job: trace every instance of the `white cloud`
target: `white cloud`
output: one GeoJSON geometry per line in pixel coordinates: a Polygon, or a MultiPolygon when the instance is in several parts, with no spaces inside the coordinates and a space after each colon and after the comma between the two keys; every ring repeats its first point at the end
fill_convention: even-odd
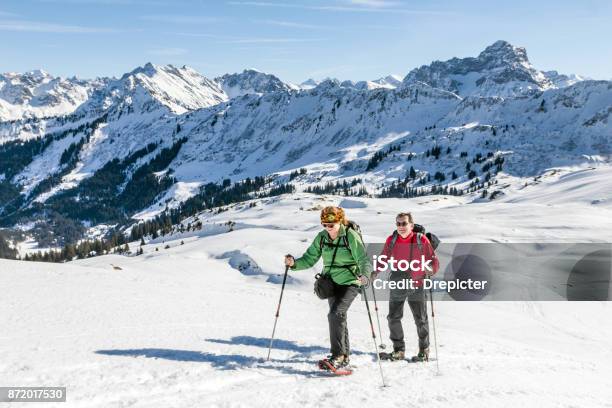
{"type": "Polygon", "coordinates": [[[204,24],[215,23],[220,21],[220,19],[216,17],[200,16],[178,15],[146,15],[139,17],[142,20],[162,22],[170,23],[185,24],[204,24]]]}
{"type": "Polygon", "coordinates": [[[309,42],[324,41],[324,39],[302,38],[282,38],[275,37],[271,38],[229,38],[222,41],[226,43],[243,44],[258,43],[296,43],[309,42]]]}
{"type": "Polygon", "coordinates": [[[254,20],[254,22],[264,24],[282,27],[292,28],[313,29],[324,29],[328,27],[314,25],[287,21],[273,20],[254,20]]]}
{"type": "Polygon", "coordinates": [[[0,31],[38,32],[55,33],[102,33],[119,32],[122,30],[110,29],[112,28],[90,27],[49,23],[45,22],[21,20],[0,20],[0,31]]]}
{"type": "Polygon", "coordinates": [[[320,11],[347,12],[384,13],[393,13],[423,15],[442,15],[455,14],[444,11],[424,10],[390,7],[396,5],[402,4],[398,2],[367,0],[358,0],[328,5],[314,5],[294,3],[281,3],[261,1],[251,1],[232,0],[226,4],[237,6],[272,7],[283,8],[290,8],[320,11]]]}
{"type": "Polygon", "coordinates": [[[103,6],[108,5],[112,6],[119,5],[144,5],[148,6],[159,5],[172,5],[172,3],[149,0],[143,0],[139,1],[135,0],[38,0],[39,2],[44,3],[49,3],[85,5],[96,5],[103,6]]]}
{"type": "Polygon", "coordinates": [[[346,0],[345,3],[347,3],[358,6],[371,7],[377,7],[375,8],[384,7],[390,7],[399,5],[400,3],[396,1],[382,0],[346,0]]]}
{"type": "Polygon", "coordinates": [[[225,39],[228,37],[225,37],[213,34],[203,33],[199,33],[179,32],[166,32],[166,34],[171,35],[175,35],[188,37],[192,37],[218,39],[225,39]]]}

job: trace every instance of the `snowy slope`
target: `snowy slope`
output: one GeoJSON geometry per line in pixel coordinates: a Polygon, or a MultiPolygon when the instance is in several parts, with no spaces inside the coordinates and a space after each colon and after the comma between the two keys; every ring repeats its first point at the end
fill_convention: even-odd
{"type": "MultiPolygon", "coordinates": [[[[136,257],[105,256],[59,265],[29,263],[0,260],[0,285],[12,287],[0,297],[0,369],[17,385],[53,384],[67,386],[68,407],[119,406],[154,407],[215,406],[257,407],[280,406],[408,406],[459,407],[573,406],[608,407],[611,396],[607,382],[611,374],[612,354],[609,339],[612,334],[611,319],[601,319],[612,311],[609,302],[524,302],[436,303],[436,324],[439,352],[440,376],[433,364],[388,363],[383,366],[388,388],[381,388],[364,304],[357,300],[348,313],[355,374],[346,378],[322,378],[315,366],[316,360],[328,352],[327,305],[312,294],[312,278],[316,269],[291,273],[284,296],[271,362],[265,362],[280,286],[283,253],[301,254],[319,229],[317,208],[327,204],[345,205],[349,217],[359,222],[368,240],[383,239],[390,231],[394,215],[401,210],[412,210],[416,218],[448,241],[547,239],[607,238],[612,218],[611,208],[589,203],[584,199],[595,191],[585,191],[560,203],[546,203],[548,193],[579,189],[586,179],[551,177],[501,202],[468,205],[463,198],[431,197],[385,200],[299,195],[260,200],[254,208],[241,203],[220,214],[200,214],[205,226],[197,235],[184,234],[147,243],[144,255],[136,257]],[[237,223],[233,232],[217,228],[230,219],[237,223]],[[560,217],[571,214],[572,222],[559,226],[560,217]]],[[[610,171],[594,170],[583,172],[599,195],[610,200],[610,171]]],[[[409,351],[416,334],[409,318],[404,319],[409,351]]],[[[389,345],[384,317],[388,305],[379,301],[384,342],[389,345]]]]}
{"type": "MultiPolygon", "coordinates": [[[[326,306],[308,290],[290,284],[285,295],[271,361],[264,361],[280,286],[241,274],[221,260],[202,258],[195,243],[144,260],[107,258],[88,266],[18,264],[1,260],[1,281],[16,288],[0,300],[4,331],[1,337],[2,371],[19,385],[55,384],[67,386],[68,407],[118,406],[153,407],[216,406],[256,407],[273,406],[391,406],[406,404],[445,407],[579,406],[605,407],[610,397],[607,381],[612,363],[608,339],[612,333],[609,321],[597,318],[610,312],[610,303],[437,303],[436,310],[441,375],[436,375],[435,365],[384,364],[387,388],[381,389],[365,308],[358,300],[348,313],[355,374],[345,378],[319,378],[314,362],[327,352],[326,306]],[[120,262],[124,270],[115,272],[108,264],[120,262]]],[[[415,336],[411,323],[406,321],[406,336],[415,336]]]]}
{"type": "MultiPolygon", "coordinates": [[[[225,207],[226,211],[217,214],[207,211],[197,216],[211,225],[224,225],[231,221],[235,223],[235,230],[254,228],[280,228],[306,232],[319,229],[318,210],[329,205],[339,205],[345,208],[350,218],[356,220],[362,228],[365,240],[369,242],[382,242],[392,230],[394,217],[399,211],[413,211],[417,222],[425,225],[445,242],[530,242],[534,240],[556,242],[610,241],[610,229],[612,225],[612,171],[609,167],[576,169],[564,172],[552,171],[526,184],[513,183],[508,175],[499,182],[511,184],[506,195],[492,202],[475,200],[470,196],[429,196],[407,199],[390,198],[381,199],[298,193],[286,196],[253,200],[256,208],[250,208],[250,202],[234,204],[225,207]],[[284,220],[291,219],[291,223],[287,226],[284,220]]],[[[154,214],[144,212],[140,215],[144,220],[154,214]]],[[[195,220],[189,218],[183,221],[184,226],[195,220]]]]}
{"type": "Polygon", "coordinates": [[[392,141],[406,135],[406,131],[438,121],[459,99],[454,95],[425,86],[421,90],[421,100],[417,102],[414,98],[417,86],[397,94],[373,93],[342,87],[331,81],[325,81],[312,90],[298,93],[284,92],[271,94],[260,97],[249,96],[234,100],[213,110],[193,112],[182,127],[189,136],[189,140],[177,158],[173,167],[179,180],[186,181],[196,179],[204,181],[216,181],[223,177],[238,179],[311,165],[336,175],[361,173],[364,169],[356,168],[351,171],[342,167],[345,161],[352,161],[369,153],[382,140],[392,141]]]}

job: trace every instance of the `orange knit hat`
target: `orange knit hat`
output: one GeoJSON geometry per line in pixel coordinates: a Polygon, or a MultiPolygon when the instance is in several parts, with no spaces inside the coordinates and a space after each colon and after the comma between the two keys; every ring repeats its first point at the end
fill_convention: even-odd
{"type": "Polygon", "coordinates": [[[320,217],[322,223],[344,223],[345,219],[345,214],[343,209],[339,207],[329,206],[324,208],[321,212],[320,217]]]}

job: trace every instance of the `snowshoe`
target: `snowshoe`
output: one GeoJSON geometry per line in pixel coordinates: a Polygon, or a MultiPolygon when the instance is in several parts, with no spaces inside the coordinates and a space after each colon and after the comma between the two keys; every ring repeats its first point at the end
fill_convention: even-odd
{"type": "Polygon", "coordinates": [[[336,375],[348,375],[352,374],[352,370],[348,363],[348,359],[343,355],[338,356],[331,356],[319,361],[319,368],[330,372],[336,375]]]}
{"type": "Polygon", "coordinates": [[[325,363],[326,360],[330,360],[332,357],[332,355],[328,355],[328,356],[323,359],[322,359],[318,361],[318,365],[319,369],[323,370],[327,370],[328,368],[326,364],[325,363]]]}

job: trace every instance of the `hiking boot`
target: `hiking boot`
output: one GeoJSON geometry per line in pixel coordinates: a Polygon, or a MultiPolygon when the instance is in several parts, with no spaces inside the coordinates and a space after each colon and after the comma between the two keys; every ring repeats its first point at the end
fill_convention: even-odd
{"type": "Polygon", "coordinates": [[[405,351],[402,349],[394,349],[394,351],[390,353],[388,352],[380,352],[378,357],[382,360],[393,361],[397,361],[404,360],[405,358],[405,351]]]}
{"type": "Polygon", "coordinates": [[[426,349],[420,349],[418,353],[414,358],[413,356],[413,361],[428,361],[429,359],[429,348],[424,348],[426,349]]]}
{"type": "Polygon", "coordinates": [[[405,358],[405,351],[403,350],[395,350],[391,353],[390,354],[389,358],[391,361],[404,360],[405,358]]]}

